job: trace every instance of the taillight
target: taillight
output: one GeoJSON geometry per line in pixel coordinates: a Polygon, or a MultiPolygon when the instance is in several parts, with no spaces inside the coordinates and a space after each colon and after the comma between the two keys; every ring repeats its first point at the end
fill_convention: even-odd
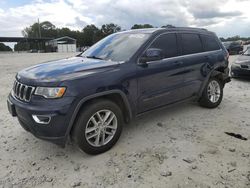
{"type": "Polygon", "coordinates": [[[227,50],[225,56],[226,65],[229,66],[229,52],[227,50]]]}
{"type": "Polygon", "coordinates": [[[230,53],[226,52],[226,60],[230,59],[229,58],[229,54],[230,53]]]}

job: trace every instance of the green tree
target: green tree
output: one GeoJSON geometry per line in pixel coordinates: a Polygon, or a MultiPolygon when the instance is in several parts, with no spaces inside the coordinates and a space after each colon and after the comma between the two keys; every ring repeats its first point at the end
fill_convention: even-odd
{"type": "MultiPolygon", "coordinates": [[[[60,28],[58,28],[50,22],[48,21],[44,21],[39,24],[35,23],[30,26],[25,28],[22,32],[23,36],[29,38],[38,38],[41,36],[43,39],[44,37],[51,38],[57,38],[65,36],[68,36],[76,39],[77,41],[77,46],[79,47],[86,46],[90,46],[92,45],[103,38],[111,34],[116,32],[121,31],[121,27],[113,23],[107,24],[102,25],[101,28],[96,27],[94,24],[88,25],[83,28],[82,31],[75,31],[70,29],[66,27],[60,28]]],[[[15,50],[22,51],[20,50],[39,49],[43,49],[45,48],[44,43],[30,42],[21,42],[16,45],[15,46],[15,50]]]]}
{"type": "Polygon", "coordinates": [[[239,41],[240,40],[245,41],[249,41],[250,39],[250,37],[241,37],[237,35],[235,36],[226,38],[220,37],[220,39],[222,42],[229,41],[239,41]]]}
{"type": "Polygon", "coordinates": [[[155,27],[149,24],[135,24],[130,28],[133,29],[138,29],[149,28],[153,28],[155,27]]]}
{"type": "Polygon", "coordinates": [[[48,21],[44,21],[39,24],[38,23],[34,23],[34,24],[30,26],[25,28],[22,32],[23,36],[29,38],[34,38],[45,37],[53,38],[57,36],[57,31],[55,25],[48,21]],[[39,32],[39,28],[40,26],[40,30],[39,32]]]}
{"type": "Polygon", "coordinates": [[[170,24],[168,24],[161,27],[164,28],[171,28],[176,27],[170,24]]]}
{"type": "Polygon", "coordinates": [[[30,48],[30,44],[27,42],[18,42],[18,43],[14,45],[14,51],[28,51],[30,48]]]}
{"type": "Polygon", "coordinates": [[[12,50],[8,45],[7,47],[4,43],[0,43],[0,51],[12,51],[12,50]]]}
{"type": "Polygon", "coordinates": [[[228,41],[237,41],[243,39],[239,36],[238,35],[231,37],[227,38],[228,41]]]}
{"type": "Polygon", "coordinates": [[[227,40],[226,39],[222,37],[218,38],[223,42],[227,40]]]}
{"type": "Polygon", "coordinates": [[[105,37],[111,34],[121,31],[121,27],[113,23],[109,23],[111,24],[106,24],[102,25],[101,30],[102,36],[105,37]]]}
{"type": "Polygon", "coordinates": [[[62,37],[64,36],[68,36],[73,38],[77,40],[77,46],[83,46],[84,41],[83,40],[83,32],[79,31],[73,31],[68,28],[64,27],[62,28],[57,28],[56,31],[57,29],[57,34],[56,38],[62,37]]]}
{"type": "Polygon", "coordinates": [[[82,33],[83,31],[82,40],[83,46],[90,46],[94,44],[96,42],[102,38],[101,33],[101,32],[95,25],[91,24],[92,25],[88,25],[83,28],[82,33]]]}
{"type": "MultiPolygon", "coordinates": [[[[57,36],[57,31],[55,25],[48,21],[43,21],[45,22],[37,23],[37,22],[28,27],[25,28],[22,32],[23,36],[27,38],[41,38],[39,37],[45,38],[43,37],[52,38],[56,38],[57,36]]],[[[19,42],[16,47],[17,51],[21,51],[23,50],[25,51],[31,49],[38,49],[40,50],[45,48],[45,44],[41,42],[37,43],[38,42],[28,42],[30,43],[19,42]]]]}

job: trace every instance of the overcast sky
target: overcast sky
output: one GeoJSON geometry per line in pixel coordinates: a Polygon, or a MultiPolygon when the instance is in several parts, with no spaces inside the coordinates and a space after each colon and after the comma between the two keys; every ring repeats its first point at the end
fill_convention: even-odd
{"type": "Polygon", "coordinates": [[[105,23],[115,23],[119,25],[124,29],[129,29],[135,23],[141,24],[148,23],[158,27],[163,25],[170,24],[177,26],[185,26],[202,27],[214,31],[220,36],[226,37],[235,35],[246,36],[250,36],[250,0],[0,0],[0,36],[21,36],[21,30],[37,21],[38,17],[42,21],[50,21],[58,27],[68,27],[75,30],[81,30],[86,24],[93,24],[100,26],[105,23]]]}

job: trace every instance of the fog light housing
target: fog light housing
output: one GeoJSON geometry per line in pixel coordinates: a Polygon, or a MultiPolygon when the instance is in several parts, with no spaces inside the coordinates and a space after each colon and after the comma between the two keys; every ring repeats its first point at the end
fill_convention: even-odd
{"type": "Polygon", "coordinates": [[[37,123],[40,124],[49,124],[51,120],[51,116],[45,115],[32,115],[33,120],[37,123]]]}

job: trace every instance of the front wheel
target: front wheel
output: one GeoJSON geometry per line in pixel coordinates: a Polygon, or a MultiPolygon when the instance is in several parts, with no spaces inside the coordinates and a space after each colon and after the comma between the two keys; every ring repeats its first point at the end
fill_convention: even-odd
{"type": "Polygon", "coordinates": [[[122,113],[120,109],[116,104],[111,101],[107,100],[97,100],[87,105],[80,113],[76,123],[74,127],[72,136],[74,141],[76,142],[80,149],[89,154],[97,154],[102,153],[110,149],[118,140],[121,134],[123,121],[122,113]]]}
{"type": "Polygon", "coordinates": [[[223,86],[222,81],[216,78],[210,78],[206,86],[203,91],[202,95],[199,102],[201,106],[202,106],[209,108],[214,108],[218,106],[221,102],[223,97],[223,86]]]}

